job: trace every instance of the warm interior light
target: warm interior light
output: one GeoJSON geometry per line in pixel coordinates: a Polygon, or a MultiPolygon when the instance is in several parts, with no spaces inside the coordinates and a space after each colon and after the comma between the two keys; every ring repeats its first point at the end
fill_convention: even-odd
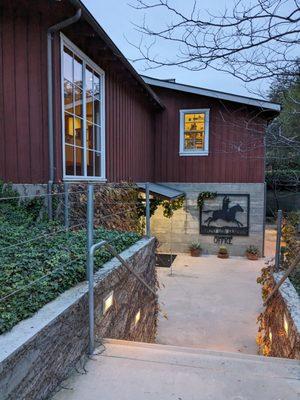
{"type": "Polygon", "coordinates": [[[141,315],[140,309],[136,314],[135,317],[135,325],[139,322],[141,315]]]}
{"type": "Polygon", "coordinates": [[[113,292],[111,292],[103,301],[103,314],[105,314],[113,304],[113,292]]]}
{"type": "Polygon", "coordinates": [[[269,339],[272,344],[272,333],[270,329],[269,334],[269,339]]]}
{"type": "Polygon", "coordinates": [[[286,316],[284,313],[283,319],[284,325],[284,329],[287,335],[288,335],[289,329],[288,321],[286,316]]]}

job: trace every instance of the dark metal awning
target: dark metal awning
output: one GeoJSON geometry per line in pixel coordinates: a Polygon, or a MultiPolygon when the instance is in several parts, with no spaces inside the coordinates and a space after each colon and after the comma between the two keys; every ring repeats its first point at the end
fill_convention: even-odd
{"type": "MultiPolygon", "coordinates": [[[[185,193],[181,191],[175,189],[168,186],[163,185],[154,183],[147,183],[149,184],[149,188],[150,194],[154,195],[154,196],[163,198],[169,200],[174,200],[181,197],[185,196],[185,193]]],[[[137,185],[144,193],[146,188],[146,183],[137,183],[137,185]]]]}

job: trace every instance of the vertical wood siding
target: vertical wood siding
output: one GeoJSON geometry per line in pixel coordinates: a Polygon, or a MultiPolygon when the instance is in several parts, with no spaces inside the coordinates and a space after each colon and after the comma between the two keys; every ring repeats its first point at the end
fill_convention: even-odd
{"type": "Polygon", "coordinates": [[[47,143],[45,139],[47,135],[47,121],[45,117],[45,110],[47,106],[43,93],[44,87],[43,83],[46,79],[46,65],[43,59],[44,54],[42,48],[45,44],[45,32],[41,24],[41,19],[38,14],[25,16],[7,7],[2,7],[0,11],[0,74],[1,78],[0,105],[0,129],[1,151],[0,178],[7,181],[28,183],[35,182],[42,182],[46,181],[47,159],[47,143]]]}
{"type": "MultiPolygon", "coordinates": [[[[257,118],[245,125],[245,119],[252,117],[257,110],[230,103],[223,104],[217,100],[165,89],[153,88],[166,106],[165,111],[156,111],[141,88],[121,63],[83,20],[68,28],[63,33],[106,72],[106,96],[105,100],[106,116],[106,176],[109,182],[126,181],[197,182],[263,182],[264,173],[262,121],[257,118]],[[210,108],[210,136],[209,157],[179,157],[179,110],[186,108],[210,108]],[[248,141],[248,151],[243,149],[248,141]],[[244,145],[238,150],[240,143],[244,145]]],[[[47,81],[47,42],[46,33],[49,26],[75,13],[66,0],[54,4],[46,1],[37,3],[38,11],[32,8],[32,2],[24,0],[18,9],[9,0],[4,0],[0,8],[0,177],[8,181],[24,183],[46,183],[48,179],[47,81]]],[[[60,58],[60,41],[58,33],[53,42],[53,50],[54,91],[56,180],[62,180],[62,156],[60,58]]]]}
{"type": "Polygon", "coordinates": [[[152,87],[158,95],[167,109],[157,115],[156,124],[155,157],[155,178],[157,182],[218,182],[222,183],[251,182],[264,182],[264,135],[265,123],[259,110],[234,103],[224,102],[211,98],[180,92],[174,90],[152,87]],[[197,108],[210,108],[209,145],[209,156],[179,156],[179,139],[180,135],[179,120],[179,109],[194,109],[197,108]]]}
{"type": "MultiPolygon", "coordinates": [[[[58,3],[55,7],[63,9],[64,13],[53,14],[54,7],[45,2],[39,4],[39,12],[21,7],[16,11],[11,7],[0,7],[0,118],[0,179],[19,183],[46,183],[48,179],[48,140],[47,117],[47,27],[75,13],[73,9],[67,8],[68,2],[58,3]]],[[[155,110],[133,78],[130,79],[129,73],[120,67],[120,62],[116,59],[107,63],[98,48],[101,42],[86,39],[91,29],[84,23],[76,24],[76,29],[68,28],[65,33],[85,53],[106,72],[106,174],[108,181],[142,181],[154,179],[154,139],[155,110]]],[[[58,33],[53,43],[54,99],[54,112],[56,180],[62,180],[62,156],[60,58],[60,39],[58,33]]]]}

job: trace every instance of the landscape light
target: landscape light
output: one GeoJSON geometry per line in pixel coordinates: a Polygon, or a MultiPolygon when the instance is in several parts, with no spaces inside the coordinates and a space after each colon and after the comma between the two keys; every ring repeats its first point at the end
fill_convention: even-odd
{"type": "Polygon", "coordinates": [[[136,326],[139,321],[141,316],[141,314],[140,309],[136,314],[135,317],[135,324],[136,326]]]}
{"type": "Polygon", "coordinates": [[[103,303],[103,316],[106,313],[113,304],[113,291],[109,293],[107,297],[104,298],[103,303]]]}
{"type": "Polygon", "coordinates": [[[284,325],[284,329],[287,335],[288,335],[289,329],[288,321],[286,315],[287,314],[284,314],[283,319],[284,325]]]}

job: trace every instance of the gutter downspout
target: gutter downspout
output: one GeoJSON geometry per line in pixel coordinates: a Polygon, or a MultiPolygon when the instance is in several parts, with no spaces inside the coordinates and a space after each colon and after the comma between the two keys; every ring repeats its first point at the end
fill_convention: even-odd
{"type": "Polygon", "coordinates": [[[48,96],[48,135],[49,157],[49,179],[47,188],[48,200],[48,216],[50,220],[53,218],[52,203],[52,188],[54,180],[54,172],[55,168],[54,163],[54,132],[53,121],[54,117],[53,112],[53,79],[52,56],[52,46],[53,34],[58,31],[78,21],[81,17],[82,12],[81,9],[78,9],[75,15],[48,28],[47,33],[47,74],[48,96]]]}

